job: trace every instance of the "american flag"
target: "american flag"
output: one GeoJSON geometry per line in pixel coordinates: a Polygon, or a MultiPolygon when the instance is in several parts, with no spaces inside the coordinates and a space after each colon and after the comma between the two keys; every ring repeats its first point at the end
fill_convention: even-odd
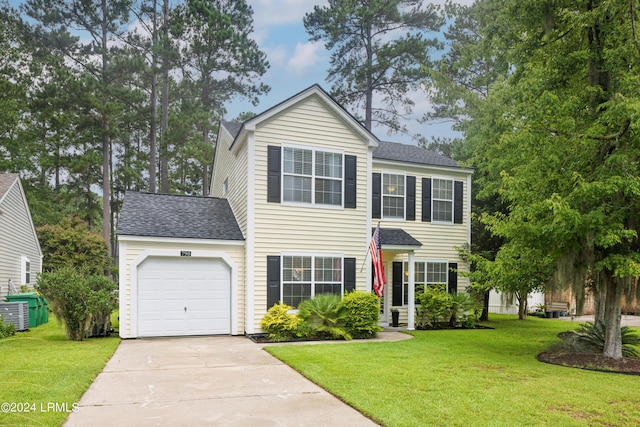
{"type": "Polygon", "coordinates": [[[378,223],[370,242],[369,249],[374,267],[374,278],[373,287],[374,291],[379,298],[384,294],[384,285],[386,284],[386,280],[384,270],[382,259],[382,253],[380,239],[380,227],[378,223]]]}

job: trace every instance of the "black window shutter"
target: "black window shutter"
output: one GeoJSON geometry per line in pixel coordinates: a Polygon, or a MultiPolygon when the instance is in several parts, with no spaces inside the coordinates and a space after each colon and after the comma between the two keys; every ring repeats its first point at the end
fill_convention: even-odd
{"type": "Polygon", "coordinates": [[[393,262],[393,266],[392,270],[393,272],[392,287],[392,306],[403,306],[403,262],[393,262]]]}
{"type": "Polygon", "coordinates": [[[356,258],[344,258],[344,269],[343,273],[344,279],[344,290],[345,294],[354,290],[356,286],[356,258]]]}
{"type": "Polygon", "coordinates": [[[422,221],[431,221],[431,183],[432,183],[430,178],[423,178],[422,181],[422,221]]]}
{"type": "Polygon", "coordinates": [[[268,202],[281,203],[281,148],[277,146],[268,146],[268,202]]]}
{"type": "Polygon", "coordinates": [[[277,304],[280,300],[280,256],[267,256],[267,309],[271,308],[273,305],[277,304]]]}
{"type": "Polygon", "coordinates": [[[459,181],[455,181],[454,184],[454,207],[453,205],[454,211],[454,223],[459,224],[463,223],[463,182],[459,181]]]}
{"type": "Polygon", "coordinates": [[[344,184],[345,208],[356,208],[356,180],[357,156],[345,155],[345,180],[344,184]]]}
{"type": "Polygon", "coordinates": [[[381,175],[380,173],[373,173],[372,180],[372,218],[381,218],[381,211],[382,201],[381,192],[382,188],[381,175]]]}
{"type": "Polygon", "coordinates": [[[448,282],[448,292],[452,294],[456,294],[457,292],[457,276],[458,276],[457,272],[458,264],[456,263],[449,263],[448,282]]]}
{"type": "Polygon", "coordinates": [[[406,220],[415,220],[416,200],[416,176],[406,176],[406,220]]]}

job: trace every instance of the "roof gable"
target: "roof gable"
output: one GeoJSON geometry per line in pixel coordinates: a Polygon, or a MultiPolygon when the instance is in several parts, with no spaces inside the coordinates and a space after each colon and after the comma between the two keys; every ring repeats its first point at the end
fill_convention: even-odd
{"type": "Polygon", "coordinates": [[[189,238],[221,240],[245,240],[227,200],[213,197],[186,196],[150,193],[127,192],[125,196],[117,227],[117,234],[154,237],[189,238]]]}
{"type": "Polygon", "coordinates": [[[0,204],[7,193],[14,184],[19,178],[18,174],[8,173],[0,173],[0,204]]]}
{"type": "Polygon", "coordinates": [[[221,123],[225,128],[234,138],[231,148],[232,149],[240,142],[244,140],[244,135],[249,132],[255,131],[256,127],[261,123],[291,108],[301,101],[310,97],[315,96],[319,98],[322,104],[335,114],[342,121],[365,141],[369,147],[377,147],[379,143],[378,138],[368,130],[353,116],[334,99],[318,85],[315,84],[244,122],[240,123],[222,121],[221,123]]]}

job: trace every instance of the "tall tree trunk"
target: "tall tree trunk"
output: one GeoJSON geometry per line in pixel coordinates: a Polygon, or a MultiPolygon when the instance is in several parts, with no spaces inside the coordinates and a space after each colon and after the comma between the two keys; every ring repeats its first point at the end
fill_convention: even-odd
{"type": "MultiPolygon", "coordinates": [[[[168,126],[168,94],[169,74],[168,70],[169,66],[166,52],[163,52],[162,94],[161,115],[162,113],[161,124],[161,189],[162,193],[169,193],[168,170],[168,143],[166,135],[168,126]]],[[[164,19],[162,31],[163,31],[164,43],[167,44],[169,39],[169,4],[168,0],[164,0],[163,5],[163,11],[164,19]]],[[[169,49],[166,44],[163,49],[169,49]]]]}
{"type": "Polygon", "coordinates": [[[151,107],[150,136],[149,141],[150,145],[149,152],[150,159],[149,160],[149,190],[152,194],[156,192],[156,169],[157,161],[156,157],[157,145],[156,139],[157,135],[157,62],[158,37],[157,32],[157,0],[153,0],[152,27],[152,65],[151,63],[152,73],[150,101],[151,107]]]}
{"type": "MultiPolygon", "coordinates": [[[[102,150],[103,162],[102,166],[103,188],[102,196],[103,214],[103,220],[102,235],[109,253],[111,253],[111,233],[110,200],[111,187],[110,172],[110,123],[106,111],[104,111],[103,122],[102,150]]],[[[102,50],[102,73],[101,90],[106,91],[107,79],[107,67],[108,63],[107,50],[108,35],[107,20],[107,0],[102,0],[102,12],[103,16],[102,25],[102,42],[101,46],[102,50]]],[[[108,95],[104,92],[104,102],[103,106],[105,107],[109,104],[108,95]]]]}
{"type": "Polygon", "coordinates": [[[622,288],[618,280],[612,277],[605,277],[605,282],[606,292],[604,312],[605,330],[605,341],[603,355],[615,359],[622,359],[621,320],[621,310],[622,288]]]}
{"type": "Polygon", "coordinates": [[[479,319],[481,321],[488,321],[489,319],[489,307],[490,291],[485,291],[483,294],[483,307],[481,315],[479,319]]]}
{"type": "MultiPolygon", "coordinates": [[[[367,130],[371,131],[372,127],[372,119],[373,77],[368,70],[366,80],[367,78],[367,84],[365,98],[365,121],[364,125],[367,130]]],[[[373,60],[372,31],[370,23],[367,29],[367,54],[366,65],[369,71],[372,69],[373,60]]]]}

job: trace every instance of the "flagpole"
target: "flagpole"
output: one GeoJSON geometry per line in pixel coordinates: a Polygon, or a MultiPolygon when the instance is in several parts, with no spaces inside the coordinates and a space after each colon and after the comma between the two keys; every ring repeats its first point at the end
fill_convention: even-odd
{"type": "MultiPolygon", "coordinates": [[[[371,237],[367,246],[367,251],[365,255],[365,257],[361,266],[360,273],[362,273],[362,271],[366,262],[366,259],[370,251],[370,246],[371,239],[374,237],[371,237]]],[[[381,226],[380,225],[380,221],[378,221],[377,227],[381,226]]]]}

